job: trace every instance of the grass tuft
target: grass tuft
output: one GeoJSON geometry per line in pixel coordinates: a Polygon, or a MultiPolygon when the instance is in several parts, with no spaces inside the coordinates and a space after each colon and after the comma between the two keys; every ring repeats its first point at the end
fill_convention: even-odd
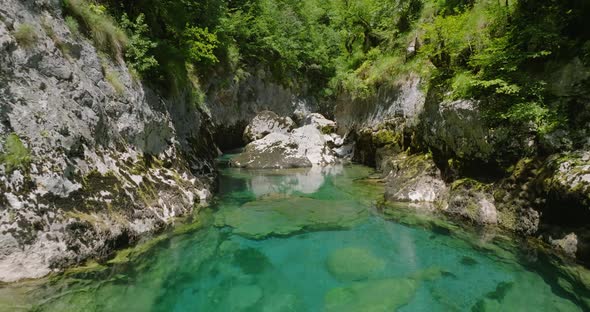
{"type": "MultiPolygon", "coordinates": [[[[83,26],[84,30],[92,39],[97,49],[109,54],[122,63],[123,58],[123,53],[128,43],[128,38],[124,31],[120,28],[112,17],[108,14],[103,6],[92,4],[84,0],[64,0],[65,7],[68,13],[78,20],[79,24],[83,26]]],[[[75,28],[74,24],[70,21],[68,25],[70,29],[75,28]]]]}
{"type": "Polygon", "coordinates": [[[65,23],[68,28],[75,39],[81,36],[80,27],[78,21],[71,16],[66,16],[65,19],[65,23]]]}
{"type": "Polygon", "coordinates": [[[119,74],[115,71],[110,70],[106,70],[105,75],[106,80],[109,82],[116,92],[116,93],[120,95],[124,93],[125,89],[125,88],[122,82],[121,82],[119,74]]]}
{"type": "Polygon", "coordinates": [[[31,24],[25,23],[19,25],[16,29],[13,34],[18,44],[23,47],[28,49],[32,47],[38,40],[38,36],[36,30],[31,24]]]}

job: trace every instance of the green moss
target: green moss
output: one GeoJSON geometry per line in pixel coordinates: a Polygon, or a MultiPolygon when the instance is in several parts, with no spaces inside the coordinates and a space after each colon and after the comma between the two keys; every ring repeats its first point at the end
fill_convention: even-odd
{"type": "Polygon", "coordinates": [[[335,127],[332,125],[326,125],[322,127],[321,128],[320,130],[322,134],[330,134],[334,132],[335,131],[335,127]]]}
{"type": "Polygon", "coordinates": [[[454,190],[459,189],[457,188],[463,187],[469,190],[480,191],[485,192],[490,190],[491,186],[491,185],[483,183],[473,179],[469,178],[464,178],[453,181],[451,184],[451,189],[454,190]]]}
{"type": "Polygon", "coordinates": [[[18,136],[14,132],[6,137],[4,144],[4,153],[0,155],[0,163],[4,163],[8,172],[18,169],[26,171],[29,167],[31,162],[31,156],[30,152],[24,145],[18,136]]]}
{"type": "Polygon", "coordinates": [[[373,143],[377,146],[382,146],[401,143],[402,139],[402,134],[395,131],[386,129],[382,129],[373,134],[373,143]]]}
{"type": "Polygon", "coordinates": [[[31,24],[26,23],[18,25],[13,34],[18,44],[27,49],[32,48],[38,40],[38,35],[34,27],[31,24]]]}

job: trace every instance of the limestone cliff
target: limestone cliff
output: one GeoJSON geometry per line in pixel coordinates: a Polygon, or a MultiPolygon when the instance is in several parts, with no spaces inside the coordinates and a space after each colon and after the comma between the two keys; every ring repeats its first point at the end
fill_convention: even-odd
{"type": "Polygon", "coordinates": [[[143,235],[160,230],[179,216],[188,214],[209,198],[213,171],[212,159],[217,152],[205,116],[180,95],[175,98],[163,98],[132,77],[123,63],[98,53],[89,40],[73,35],[63,22],[60,1],[14,1],[2,0],[0,7],[0,282],[41,276],[87,259],[107,257],[113,250],[136,242],[143,235]],[[22,40],[19,30],[26,29],[28,37],[34,44],[22,40]]]}

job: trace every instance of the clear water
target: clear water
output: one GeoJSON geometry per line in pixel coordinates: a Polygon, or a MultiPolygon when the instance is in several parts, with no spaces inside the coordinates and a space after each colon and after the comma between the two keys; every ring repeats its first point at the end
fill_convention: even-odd
{"type": "MultiPolygon", "coordinates": [[[[401,208],[377,209],[376,202],[383,192],[381,185],[368,177],[372,171],[360,166],[317,169],[258,171],[223,169],[220,180],[218,201],[199,215],[200,226],[188,225],[130,253],[127,260],[78,271],[44,280],[0,286],[0,310],[71,311],[454,311],[583,311],[587,292],[569,275],[560,270],[562,264],[537,249],[524,249],[514,240],[498,234],[468,232],[437,218],[408,214],[401,208]],[[352,220],[333,220],[346,209],[356,211],[352,220]],[[241,214],[228,225],[226,216],[242,213],[246,209],[258,210],[255,215],[241,214]],[[303,220],[304,209],[301,205],[312,205],[314,210],[304,211],[312,217],[303,220]],[[272,210],[278,206],[299,212],[295,217],[284,210],[272,210]],[[299,226],[290,228],[290,219],[299,226]]],[[[577,277],[587,273],[570,265],[577,277]]]]}

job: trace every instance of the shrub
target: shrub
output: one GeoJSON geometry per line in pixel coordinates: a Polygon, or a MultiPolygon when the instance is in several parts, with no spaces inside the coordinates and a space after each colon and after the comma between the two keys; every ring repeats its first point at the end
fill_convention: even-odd
{"type": "Polygon", "coordinates": [[[207,28],[196,27],[187,25],[187,26],[183,34],[183,38],[187,49],[188,59],[196,63],[213,64],[219,62],[213,51],[220,45],[216,35],[209,32],[207,28]]]}
{"type": "Polygon", "coordinates": [[[147,34],[149,29],[145,22],[145,17],[143,13],[138,15],[135,21],[131,21],[126,14],[123,15],[121,21],[122,27],[126,29],[131,35],[129,43],[125,55],[132,72],[144,74],[158,67],[159,63],[151,52],[157,45],[155,42],[151,41],[147,34]]]}
{"type": "Polygon", "coordinates": [[[91,4],[84,0],[64,0],[66,10],[81,23],[87,33],[92,39],[97,49],[108,53],[117,60],[122,61],[123,52],[128,43],[128,39],[125,33],[108,14],[104,6],[91,4]]]}
{"type": "Polygon", "coordinates": [[[4,143],[4,153],[0,155],[0,162],[5,164],[7,172],[10,172],[17,169],[27,170],[30,164],[31,160],[31,156],[29,151],[24,145],[20,139],[17,134],[11,133],[13,134],[8,135],[4,143]]]}
{"type": "Polygon", "coordinates": [[[30,24],[25,23],[19,25],[14,32],[14,36],[18,44],[25,48],[30,48],[37,42],[38,38],[37,33],[34,27],[30,24]]]}

